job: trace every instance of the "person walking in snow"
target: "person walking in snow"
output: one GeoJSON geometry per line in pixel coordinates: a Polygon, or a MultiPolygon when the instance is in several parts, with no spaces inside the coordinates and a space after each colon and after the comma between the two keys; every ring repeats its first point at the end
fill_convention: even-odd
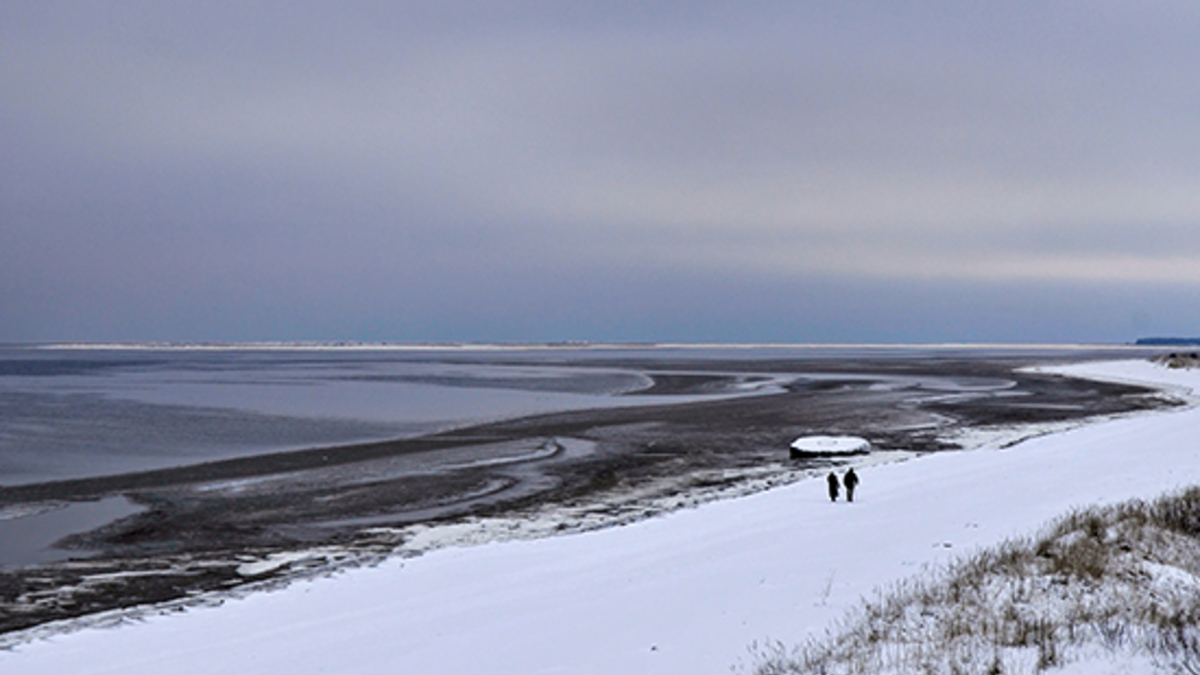
{"type": "Polygon", "coordinates": [[[840,486],[838,478],[834,472],[830,472],[827,477],[828,488],[830,499],[835,502],[837,500],[840,490],[840,486]]]}
{"type": "Polygon", "coordinates": [[[855,472],[852,467],[846,473],[843,479],[846,488],[847,496],[847,501],[853,502],[854,492],[859,480],[855,472]]]}

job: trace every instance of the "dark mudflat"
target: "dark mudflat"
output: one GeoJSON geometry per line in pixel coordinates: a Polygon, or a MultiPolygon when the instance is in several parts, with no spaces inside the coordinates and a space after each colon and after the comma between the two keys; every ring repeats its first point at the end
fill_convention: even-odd
{"type": "MultiPolygon", "coordinates": [[[[1017,371],[1030,359],[928,359],[661,362],[607,363],[640,368],[654,378],[653,394],[704,394],[771,375],[794,373],[782,392],[666,405],[576,411],[508,420],[411,439],[272,454],[148,472],[0,488],[0,508],[53,501],[80,501],[122,495],[145,508],[142,512],[59,543],[89,554],[77,560],[0,571],[0,633],[55,620],[241,585],[248,579],[236,569],[249,557],[323,544],[359,554],[386,555],[397,543],[373,528],[485,515],[517,514],[526,509],[604,501],[621,491],[652,486],[660,493],[686,490],[697,473],[758,467],[796,468],[787,447],[796,436],[818,433],[866,436],[875,448],[931,452],[955,450],[954,433],[969,427],[1050,423],[1176,405],[1153,390],[1017,371]]],[[[289,572],[284,567],[254,580],[289,572]]]]}

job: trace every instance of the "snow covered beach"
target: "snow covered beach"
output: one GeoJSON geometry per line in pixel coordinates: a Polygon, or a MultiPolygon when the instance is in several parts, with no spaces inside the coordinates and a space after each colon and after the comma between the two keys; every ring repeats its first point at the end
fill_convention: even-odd
{"type": "MultiPolygon", "coordinates": [[[[228,601],[219,607],[198,607],[108,629],[87,629],[25,644],[0,654],[0,670],[27,673],[257,672],[452,673],[641,673],[726,672],[752,641],[773,638],[793,643],[822,630],[871,589],[968,550],[1031,531],[1073,506],[1152,496],[1200,481],[1200,409],[1190,408],[1098,423],[1031,440],[1005,450],[942,454],[859,470],[863,481],[856,504],[829,504],[821,481],[812,480],[737,500],[716,503],[623,527],[572,536],[444,550],[228,601]]],[[[1195,389],[1200,387],[1200,372],[1170,370],[1142,362],[1073,365],[1068,372],[1195,389]]]]}

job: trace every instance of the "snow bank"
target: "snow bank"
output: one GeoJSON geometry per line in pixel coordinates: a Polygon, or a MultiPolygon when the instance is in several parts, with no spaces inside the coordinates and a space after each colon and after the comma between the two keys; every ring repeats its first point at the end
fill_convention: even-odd
{"type": "Polygon", "coordinates": [[[1046,366],[1033,368],[1038,371],[1111,382],[1151,386],[1169,391],[1176,395],[1188,397],[1195,401],[1200,401],[1200,369],[1172,369],[1147,360],[1128,360],[1091,363],[1084,363],[1061,366],[1046,366]]]}
{"type": "MultiPolygon", "coordinates": [[[[1074,506],[1152,496],[1200,481],[1200,407],[1109,421],[1031,440],[1007,449],[943,454],[860,469],[861,484],[854,503],[829,503],[822,481],[809,481],[735,500],[715,503],[623,527],[577,535],[444,550],[232,600],[218,607],[199,607],[109,629],[90,629],[24,644],[0,655],[0,672],[41,673],[388,673],[488,674],[575,673],[727,673],[752,641],[772,638],[791,643],[825,629],[864,593],[960,553],[1030,531],[1074,506]]],[[[1200,371],[1168,371],[1148,364],[1094,364],[1063,369],[1198,390],[1200,371]]]]}

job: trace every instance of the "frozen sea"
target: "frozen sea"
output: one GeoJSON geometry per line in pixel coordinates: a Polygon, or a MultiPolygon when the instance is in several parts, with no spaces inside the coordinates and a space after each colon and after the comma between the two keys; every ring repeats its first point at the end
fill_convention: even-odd
{"type": "MultiPolygon", "coordinates": [[[[1098,351],[1097,347],[955,347],[889,347],[718,345],[427,346],[296,344],[242,345],[18,345],[0,346],[0,487],[154,469],[283,450],[414,436],[467,424],[553,411],[682,401],[695,396],[627,396],[654,383],[640,363],[692,361],[701,372],[707,361],[732,360],[919,358],[977,356],[1075,356],[1098,351]]],[[[769,378],[707,395],[747,395],[769,390],[769,378]]]]}
{"type": "MultiPolygon", "coordinates": [[[[738,499],[711,503],[626,526],[569,536],[451,548],[293,584],[283,589],[189,607],[171,606],[64,634],[66,626],[33,633],[0,654],[0,671],[28,673],[397,673],[728,673],[732,665],[746,662],[748,645],[779,640],[789,645],[839,629],[837,620],[875,592],[970,552],[1035,532],[1048,520],[1079,506],[1150,498],[1200,481],[1195,440],[1200,432],[1200,408],[1191,406],[1091,424],[1027,440],[1015,448],[949,453],[862,468],[861,496],[852,504],[828,502],[820,477],[738,499]],[[815,545],[833,531],[839,534],[837,546],[815,545]]],[[[1183,672],[1121,643],[1118,648],[1078,654],[1062,672],[1075,675],[1183,672]]],[[[1140,381],[1197,391],[1198,371],[1171,371],[1143,362],[1072,366],[1072,374],[1116,381],[1140,381]]],[[[1008,650],[1016,666],[1004,672],[1042,672],[1032,646],[1008,650]]],[[[1195,592],[1197,578],[1158,564],[1147,571],[1195,592]]]]}
{"type": "Polygon", "coordinates": [[[412,436],[469,423],[536,413],[611,404],[617,395],[647,387],[651,381],[637,372],[602,368],[561,368],[524,352],[516,362],[498,350],[376,349],[258,347],[254,348],[107,347],[71,348],[38,346],[0,348],[0,486],[136,471],[297,448],[412,436]]]}

